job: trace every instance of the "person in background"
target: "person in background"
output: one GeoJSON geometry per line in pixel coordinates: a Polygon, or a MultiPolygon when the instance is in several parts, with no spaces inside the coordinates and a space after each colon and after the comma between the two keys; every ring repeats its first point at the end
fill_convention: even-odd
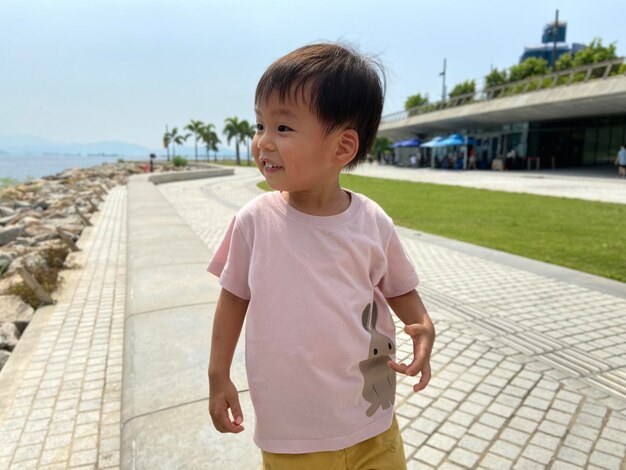
{"type": "Polygon", "coordinates": [[[620,150],[619,150],[616,158],[615,163],[618,167],[618,177],[626,177],[626,145],[622,143],[620,150]]]}

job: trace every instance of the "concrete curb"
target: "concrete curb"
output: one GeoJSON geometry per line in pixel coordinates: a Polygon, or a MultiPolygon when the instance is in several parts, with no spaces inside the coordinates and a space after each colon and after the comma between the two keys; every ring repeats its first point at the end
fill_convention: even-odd
{"type": "Polygon", "coordinates": [[[234,174],[234,169],[228,169],[214,168],[216,169],[200,170],[194,170],[178,172],[169,172],[151,175],[148,179],[150,182],[156,185],[165,183],[190,180],[221,176],[225,176],[234,174]]]}
{"type": "MultiPolygon", "coordinates": [[[[213,314],[220,290],[217,280],[205,271],[212,254],[146,175],[130,177],[128,184],[128,234],[127,275],[121,417],[122,429],[120,465],[124,469],[181,468],[236,468],[244,451],[253,461],[259,454],[248,433],[248,439],[236,439],[231,435],[222,435],[215,431],[208,414],[208,391],[207,370],[213,314]],[[237,445],[237,452],[216,452],[216,448],[226,450],[237,445]]],[[[243,349],[238,349],[233,364],[232,378],[240,391],[240,399],[247,417],[253,417],[243,367],[243,349]]],[[[207,171],[173,174],[187,179],[206,177],[207,171]]],[[[233,175],[234,169],[210,171],[211,176],[233,175]]]]}

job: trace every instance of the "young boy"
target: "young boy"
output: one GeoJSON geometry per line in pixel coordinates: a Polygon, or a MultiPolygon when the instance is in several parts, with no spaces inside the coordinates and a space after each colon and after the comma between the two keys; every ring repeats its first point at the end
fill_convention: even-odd
{"type": "Polygon", "coordinates": [[[236,389],[229,376],[234,350],[246,317],[246,365],[250,394],[256,416],[255,443],[261,448],[264,469],[405,469],[403,446],[393,412],[396,372],[421,378],[413,390],[423,390],[430,378],[430,356],[435,336],[434,327],[415,289],[419,280],[389,218],[378,205],[362,195],[340,188],[338,174],[364,160],[375,138],[383,106],[383,86],[376,64],[345,47],[320,43],[298,49],[274,62],[260,79],[255,96],[257,127],[252,150],[257,166],[274,192],[263,194],[242,208],[236,215],[208,270],[219,277],[222,290],[215,313],[209,369],[210,395],[208,408],[217,431],[241,433],[243,417],[236,389]],[[408,365],[395,363],[395,330],[389,306],[406,326],[403,330],[413,338],[414,360],[408,365]]]}

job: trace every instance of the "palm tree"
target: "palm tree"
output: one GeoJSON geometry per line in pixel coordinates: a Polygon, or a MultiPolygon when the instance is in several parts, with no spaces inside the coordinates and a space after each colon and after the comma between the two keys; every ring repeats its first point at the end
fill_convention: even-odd
{"type": "Polygon", "coordinates": [[[242,136],[242,140],[247,144],[247,163],[249,167],[251,163],[250,160],[250,145],[252,139],[256,133],[256,126],[252,126],[247,120],[242,120],[240,123],[240,131],[242,136]]]}
{"type": "Polygon", "coordinates": [[[170,133],[170,136],[172,144],[172,155],[174,158],[175,154],[175,144],[181,145],[189,138],[191,134],[187,134],[183,135],[182,134],[178,134],[178,130],[175,126],[170,133]]]}
{"type": "Polygon", "coordinates": [[[245,138],[242,131],[242,122],[237,117],[225,118],[225,126],[223,132],[226,136],[227,143],[229,144],[233,138],[235,139],[236,151],[236,164],[241,165],[239,146],[239,144],[244,142],[245,138]]]}
{"type": "Polygon", "coordinates": [[[169,149],[169,146],[171,142],[171,136],[170,132],[167,131],[167,127],[166,130],[166,131],[163,136],[163,144],[164,146],[167,150],[167,159],[168,163],[170,159],[169,149]]]}
{"type": "Polygon", "coordinates": [[[195,141],[195,157],[196,163],[198,160],[198,140],[200,137],[201,132],[204,127],[204,123],[199,120],[194,120],[192,119],[189,124],[184,128],[189,131],[194,135],[195,141]]]}
{"type": "Polygon", "coordinates": [[[207,155],[207,162],[209,158],[209,151],[212,150],[215,152],[214,160],[217,161],[217,153],[218,149],[217,144],[221,142],[218,137],[215,131],[213,130],[215,127],[213,124],[209,123],[202,128],[200,135],[201,138],[205,144],[207,155]]]}

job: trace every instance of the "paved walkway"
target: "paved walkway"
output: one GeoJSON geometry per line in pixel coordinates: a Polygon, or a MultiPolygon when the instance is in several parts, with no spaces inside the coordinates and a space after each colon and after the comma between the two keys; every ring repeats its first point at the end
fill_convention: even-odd
{"type": "MultiPolygon", "coordinates": [[[[260,192],[254,184],[260,179],[255,169],[238,168],[236,175],[157,186],[144,182],[113,190],[80,241],[79,270],[67,271],[65,287],[58,294],[57,304],[39,310],[0,377],[0,469],[40,468],[259,469],[259,453],[250,439],[254,421],[243,366],[244,350],[240,343],[233,366],[233,378],[240,391],[247,427],[242,435],[221,435],[212,428],[207,411],[206,363],[218,284],[204,269],[236,210],[260,192]],[[127,195],[134,210],[127,227],[127,195]],[[122,371],[122,335],[125,339],[122,371]],[[127,236],[131,250],[126,258],[127,236]]],[[[422,278],[420,292],[436,324],[438,336],[432,360],[433,378],[429,387],[419,394],[410,393],[411,380],[399,379],[396,404],[410,468],[626,469],[626,285],[410,230],[399,228],[400,235],[422,278]]],[[[398,356],[410,354],[410,340],[398,333],[398,356]]],[[[517,174],[484,175],[513,183],[517,174]]],[[[614,182],[593,180],[609,192],[615,192],[614,182]]],[[[418,174],[421,170],[400,170],[395,175],[418,174]]]]}
{"type": "Polygon", "coordinates": [[[119,468],[123,324],[126,264],[126,187],[117,187],[111,191],[93,218],[94,226],[85,229],[78,244],[81,250],[73,259],[80,269],[64,271],[64,287],[56,293],[56,304],[39,309],[0,376],[0,469],[119,468]]]}
{"type": "MultiPolygon", "coordinates": [[[[626,465],[626,364],[626,285],[614,283],[613,295],[570,283],[515,267],[515,256],[506,264],[489,261],[490,250],[469,250],[411,230],[400,229],[401,239],[419,270],[422,280],[420,290],[436,324],[438,337],[433,356],[433,379],[428,389],[419,394],[410,393],[411,380],[401,379],[398,384],[397,411],[404,438],[410,468],[563,468],[591,468],[620,469],[626,465]]],[[[254,185],[259,179],[254,170],[238,169],[237,176],[159,186],[160,190],[212,251],[216,248],[235,210],[258,192],[254,185]]],[[[398,351],[410,354],[410,342],[400,334],[398,351]]],[[[249,448],[250,430],[234,438],[249,448]]],[[[250,465],[236,468],[258,468],[253,454],[250,465]]]]}

